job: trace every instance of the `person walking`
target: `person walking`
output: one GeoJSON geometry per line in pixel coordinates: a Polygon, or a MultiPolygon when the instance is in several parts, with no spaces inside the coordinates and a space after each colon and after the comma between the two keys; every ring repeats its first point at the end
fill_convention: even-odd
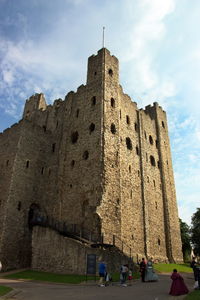
{"type": "Polygon", "coordinates": [[[121,267],[120,272],[120,279],[122,286],[127,286],[126,281],[128,273],[129,269],[128,271],[128,266],[127,264],[123,264],[121,267]]]}
{"type": "Polygon", "coordinates": [[[142,260],[139,265],[140,269],[141,277],[141,281],[144,282],[145,282],[145,277],[146,267],[146,263],[144,258],[142,258],[142,260]]]}
{"type": "Polygon", "coordinates": [[[187,294],[189,291],[186,285],[185,285],[183,277],[177,272],[177,269],[174,269],[172,274],[171,276],[172,282],[169,294],[173,296],[177,296],[187,294]]]}
{"type": "Polygon", "coordinates": [[[197,272],[197,263],[195,257],[193,257],[191,262],[190,265],[190,266],[193,270],[194,277],[195,283],[198,279],[197,272]]]}
{"type": "Polygon", "coordinates": [[[99,278],[100,276],[99,281],[99,286],[103,287],[105,286],[104,282],[106,274],[106,266],[105,262],[100,262],[99,267],[99,278]]]}

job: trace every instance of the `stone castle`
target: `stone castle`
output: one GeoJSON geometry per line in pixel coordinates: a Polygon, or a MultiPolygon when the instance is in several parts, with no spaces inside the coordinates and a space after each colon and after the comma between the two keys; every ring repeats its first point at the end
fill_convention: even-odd
{"type": "Polygon", "coordinates": [[[77,266],[85,263],[85,254],[92,253],[109,252],[111,248],[118,249],[122,254],[135,260],[144,256],[160,261],[182,262],[182,256],[180,232],[166,115],[165,111],[156,103],[147,106],[143,109],[138,109],[137,105],[123,90],[119,83],[119,70],[118,59],[109,52],[105,47],[96,54],[88,58],[87,83],[79,87],[76,92],[69,92],[64,100],[60,99],[54,101],[53,105],[47,105],[43,94],[35,94],[26,101],[22,120],[0,133],[0,259],[5,270],[31,266],[36,269],[80,273],[85,271],[77,266]]]}

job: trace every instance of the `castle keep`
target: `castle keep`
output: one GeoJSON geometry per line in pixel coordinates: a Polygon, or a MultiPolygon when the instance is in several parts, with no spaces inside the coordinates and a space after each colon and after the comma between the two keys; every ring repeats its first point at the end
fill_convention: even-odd
{"type": "Polygon", "coordinates": [[[54,101],[53,105],[47,105],[43,94],[35,94],[26,101],[22,120],[0,134],[0,256],[5,270],[30,266],[37,269],[51,270],[51,266],[60,265],[59,271],[72,272],[83,272],[77,269],[77,264],[83,264],[85,253],[92,253],[99,248],[108,249],[115,248],[128,257],[139,258],[143,256],[152,257],[160,261],[182,261],[181,241],[172,165],[166,115],[165,111],[156,103],[140,109],[123,90],[119,83],[119,67],[117,58],[110,55],[108,49],[104,48],[88,58],[87,83],[79,87],[76,92],[69,92],[64,100],[59,99],[54,101]],[[70,266],[64,259],[74,261],[70,266]]]}

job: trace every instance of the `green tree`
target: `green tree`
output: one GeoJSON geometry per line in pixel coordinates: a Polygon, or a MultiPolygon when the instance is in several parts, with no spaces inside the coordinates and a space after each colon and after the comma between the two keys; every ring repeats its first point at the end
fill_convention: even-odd
{"type": "Polygon", "coordinates": [[[182,245],[182,249],[184,261],[187,261],[190,257],[191,249],[191,245],[190,240],[191,242],[190,233],[190,229],[188,225],[180,219],[179,218],[180,225],[181,237],[182,245]]]}
{"type": "Polygon", "coordinates": [[[191,239],[194,250],[194,254],[200,256],[200,208],[197,208],[197,211],[193,214],[192,219],[191,225],[192,223],[191,230],[191,239]]]}

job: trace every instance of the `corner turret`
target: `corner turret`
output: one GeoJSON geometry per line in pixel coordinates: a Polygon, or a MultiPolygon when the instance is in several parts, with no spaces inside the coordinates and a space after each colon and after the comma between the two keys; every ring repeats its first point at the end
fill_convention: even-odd
{"type": "Polygon", "coordinates": [[[26,100],[26,103],[24,109],[23,115],[23,119],[29,119],[29,117],[34,111],[39,110],[46,110],[47,106],[45,99],[44,94],[40,93],[41,94],[36,94],[31,96],[30,98],[26,100]]]}

